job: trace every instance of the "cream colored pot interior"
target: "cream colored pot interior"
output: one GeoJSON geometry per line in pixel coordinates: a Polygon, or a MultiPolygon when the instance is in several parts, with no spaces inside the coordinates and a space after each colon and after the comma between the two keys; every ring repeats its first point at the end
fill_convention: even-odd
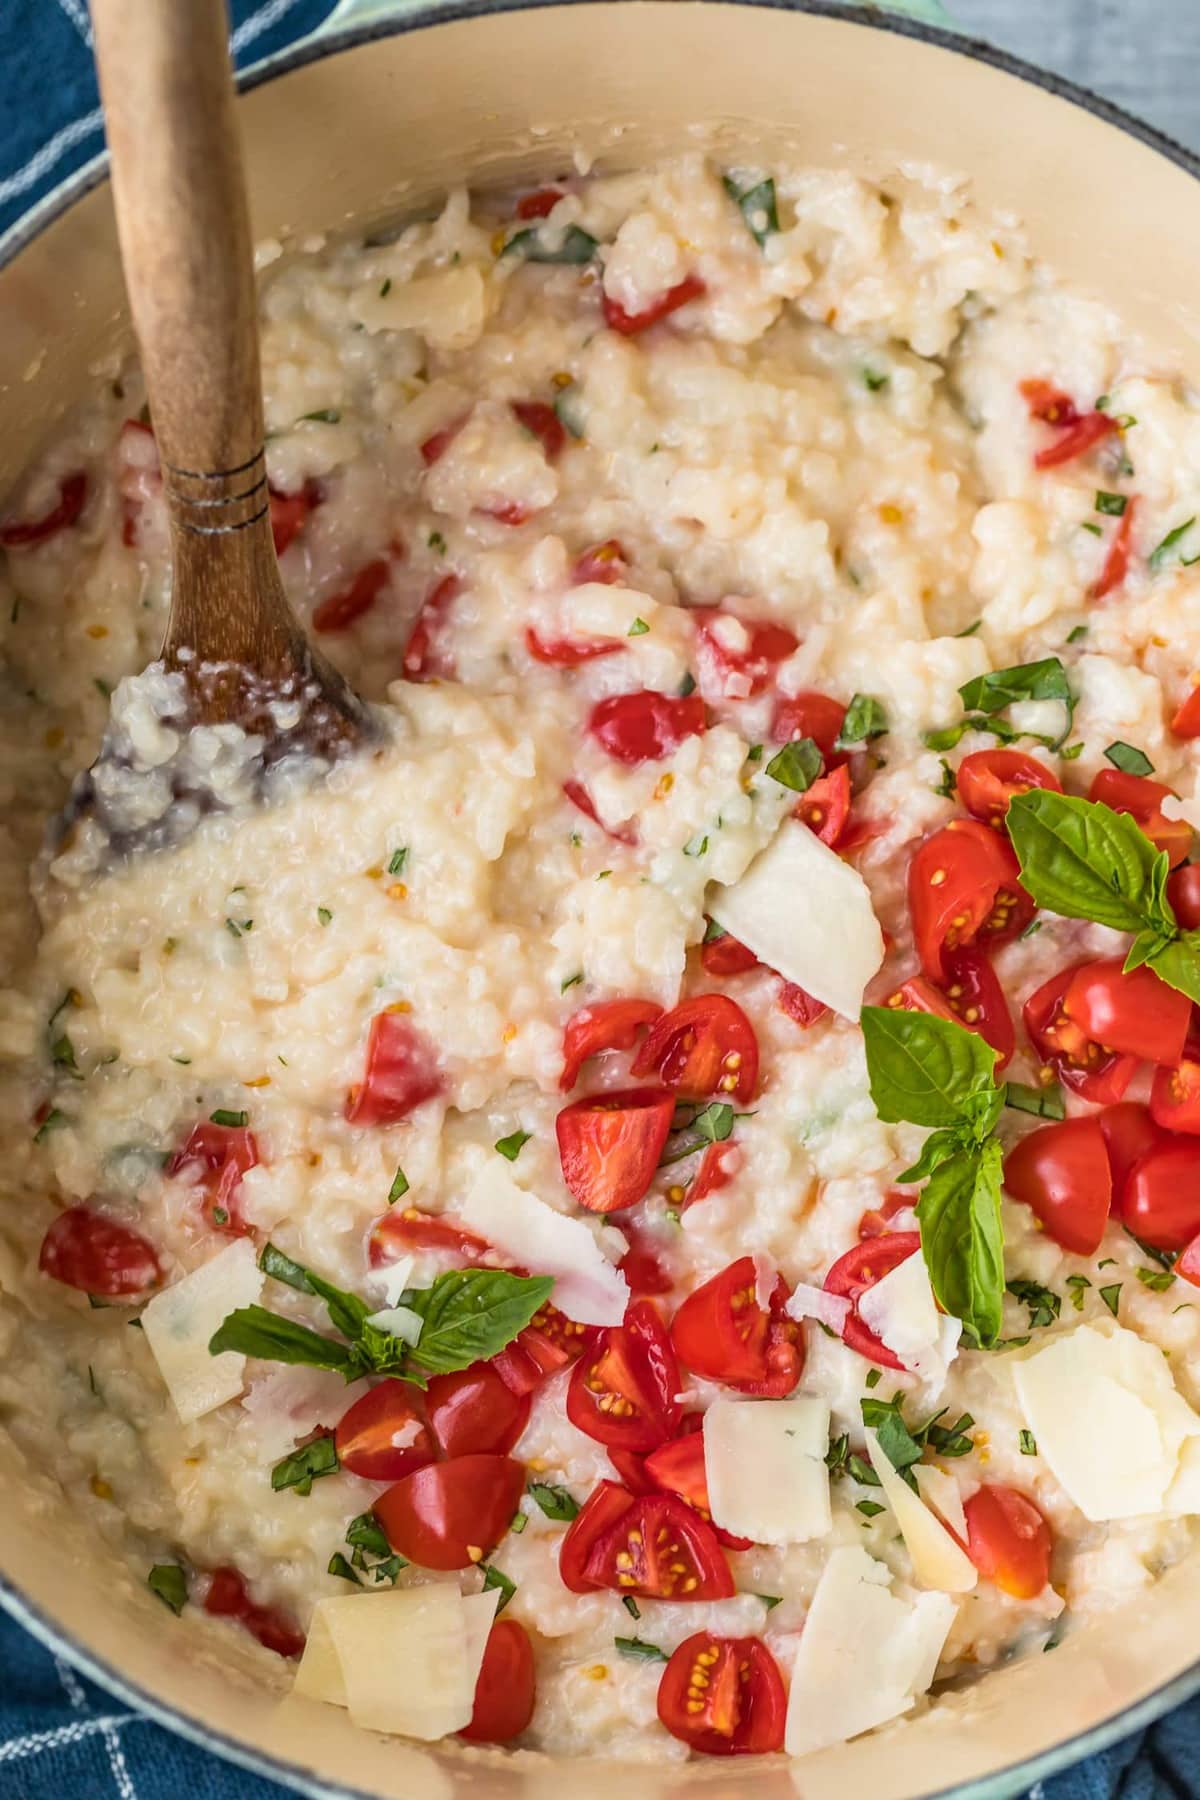
{"type": "MultiPolygon", "coordinates": [[[[468,175],[486,184],[556,173],[578,149],[620,166],[702,139],[756,146],[752,161],[776,155],[884,175],[902,160],[970,171],[982,203],[1024,216],[1032,244],[1066,279],[1115,304],[1172,366],[1200,377],[1200,308],[1194,279],[1200,184],[1152,148],[1038,87],[947,50],[854,23],[746,5],[630,0],[457,19],[345,49],[257,87],[241,101],[257,231],[286,238],[394,217],[468,175]]],[[[0,1455],[4,1523],[0,1567],[38,1613],[151,1699],[245,1752],[268,1755],[311,1782],[407,1800],[448,1800],[469,1790],[487,1800],[601,1800],[619,1783],[638,1798],[681,1793],[901,1800],[1004,1772],[1131,1708],[1186,1670],[1198,1653],[1193,1620],[1200,1615],[1200,1560],[1176,1570],[1132,1606],[1060,1646],[941,1704],[932,1715],[792,1767],[695,1764],[674,1772],[420,1748],[357,1733],[336,1709],[285,1700],[263,1684],[264,1656],[234,1664],[228,1637],[206,1620],[176,1622],[93,1542],[75,1542],[51,1495],[11,1449],[0,1455]]],[[[101,186],[59,218],[0,274],[1,492],[89,382],[89,365],[123,330],[123,301],[107,189],[101,186]]],[[[1011,1774],[986,1790],[1000,1795],[1025,1784],[1011,1774]]]]}

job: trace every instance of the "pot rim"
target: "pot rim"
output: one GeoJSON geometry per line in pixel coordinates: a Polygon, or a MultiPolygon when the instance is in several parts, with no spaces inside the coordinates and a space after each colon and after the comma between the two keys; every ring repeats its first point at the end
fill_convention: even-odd
{"type": "MultiPolygon", "coordinates": [[[[1065,101],[1138,141],[1200,182],[1200,155],[1092,90],[1003,49],[916,18],[834,0],[698,0],[702,4],[723,4],[803,14],[911,39],[978,62],[1065,101]]],[[[0,1607],[53,1654],[63,1653],[93,1682],[167,1730],[265,1779],[282,1781],[311,1800],[377,1800],[369,1791],[327,1780],[294,1763],[258,1750],[154,1696],[86,1648],[0,1571],[0,1607]]],[[[1188,1668],[1092,1728],[1031,1757],[1013,1762],[965,1784],[929,1790],[921,1800],[1002,1800],[1121,1740],[1200,1692],[1200,1655],[1188,1668]]],[[[403,11],[324,28],[242,71],[237,78],[238,92],[248,92],[269,81],[362,44],[448,22],[569,5],[608,4],[608,0],[417,0],[403,11]]],[[[63,181],[0,237],[0,272],[71,207],[108,178],[108,152],[102,152],[63,181]]]]}

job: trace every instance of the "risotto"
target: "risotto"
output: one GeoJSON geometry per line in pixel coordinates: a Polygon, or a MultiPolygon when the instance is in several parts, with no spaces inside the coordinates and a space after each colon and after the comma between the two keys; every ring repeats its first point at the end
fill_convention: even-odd
{"type": "Polygon", "coordinates": [[[459,193],[391,239],[263,249],[262,321],[272,525],[288,595],[317,640],[379,711],[384,746],[252,807],[243,796],[255,746],[233,729],[184,733],[172,678],[153,666],[169,599],[166,519],[154,437],[134,369],[98,371],[96,396],[8,504],[4,544],[0,1064],[0,1408],[17,1455],[58,1487],[197,1638],[249,1633],[265,1685],[345,1707],[365,1729],[643,1759],[816,1750],[935,1703],[938,1689],[1059,1640],[1185,1554],[1200,1507],[1200,863],[1192,863],[1200,722],[1200,412],[1114,316],[1030,264],[1012,221],[978,218],[961,183],[912,170],[877,188],[842,172],[715,168],[697,155],[648,173],[566,179],[505,201],[459,193]],[[117,860],[86,824],[46,859],[45,823],[94,753],[110,711],[146,781],[186,756],[225,802],[177,844],[117,860]]]}

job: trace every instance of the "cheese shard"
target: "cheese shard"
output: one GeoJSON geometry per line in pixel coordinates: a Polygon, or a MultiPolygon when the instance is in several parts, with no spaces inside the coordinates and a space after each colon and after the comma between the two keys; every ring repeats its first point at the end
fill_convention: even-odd
{"type": "Polygon", "coordinates": [[[323,1599],[316,1607],[294,1685],[294,1692],[347,1708],[353,1721],[363,1728],[432,1741],[461,1729],[471,1718],[478,1675],[499,1596],[495,1590],[464,1597],[452,1584],[437,1582],[425,1586],[323,1599]]]}
{"type": "Polygon", "coordinates": [[[784,1400],[714,1400],[704,1415],[703,1442],[709,1504],[714,1522],[723,1529],[761,1544],[782,1545],[823,1537],[832,1527],[828,1469],[824,1461],[829,1445],[829,1403],[809,1395],[784,1400]]]}
{"type": "Polygon", "coordinates": [[[788,819],[736,883],[711,887],[706,904],[711,917],[778,973],[847,1018],[858,1019],[865,989],[883,962],[884,944],[867,887],[858,873],[803,824],[788,819]]]}
{"type": "Polygon", "coordinates": [[[909,1554],[915,1580],[923,1587],[949,1594],[967,1593],[977,1586],[978,1572],[966,1553],[918,1494],[908,1487],[884,1452],[874,1431],[868,1430],[865,1434],[873,1469],[879,1478],[882,1494],[897,1522],[909,1554]]]}
{"type": "Polygon", "coordinates": [[[910,1601],[891,1594],[889,1570],[858,1547],[841,1547],[831,1552],[813,1597],[800,1638],[792,1674],[785,1733],[785,1750],[796,1757],[848,1740],[909,1710],[915,1698],[928,1690],[957,1609],[949,1595],[927,1592],[910,1601]]]}
{"type": "Polygon", "coordinates": [[[242,1393],[246,1358],[237,1352],[209,1353],[209,1341],[230,1313],[259,1300],[265,1278],[257,1266],[254,1244],[247,1238],[239,1238],[198,1268],[151,1299],[140,1315],[145,1336],[181,1421],[190,1422],[242,1393]]]}
{"type": "Polygon", "coordinates": [[[921,1497],[963,1544],[967,1541],[968,1533],[962,1491],[955,1476],[930,1464],[917,1464],[913,1471],[921,1497]]]}
{"type": "Polygon", "coordinates": [[[571,1320],[590,1325],[620,1325],[630,1298],[626,1280],[604,1254],[587,1223],[554,1210],[516,1182],[506,1168],[484,1166],[457,1211],[464,1225],[534,1274],[554,1276],[553,1304],[571,1320]]]}
{"type": "Polygon", "coordinates": [[[1200,1418],[1177,1391],[1167,1361],[1159,1349],[1126,1328],[1082,1325],[1056,1336],[1046,1347],[1012,1362],[1012,1374],[1018,1402],[1043,1459],[1074,1503],[1093,1522],[1157,1514],[1167,1510],[1192,1510],[1192,1501],[1200,1501],[1200,1483],[1190,1479],[1194,1451],[1182,1452],[1200,1433],[1200,1418]]]}
{"type": "Polygon", "coordinates": [[[917,1359],[936,1347],[939,1335],[939,1317],[923,1253],[918,1249],[899,1263],[859,1297],[858,1310],[863,1321],[907,1367],[914,1367],[917,1359]]]}
{"type": "Polygon", "coordinates": [[[367,1322],[381,1331],[401,1339],[412,1346],[419,1341],[424,1320],[421,1315],[410,1308],[402,1305],[392,1305],[369,1315],[367,1322]]]}

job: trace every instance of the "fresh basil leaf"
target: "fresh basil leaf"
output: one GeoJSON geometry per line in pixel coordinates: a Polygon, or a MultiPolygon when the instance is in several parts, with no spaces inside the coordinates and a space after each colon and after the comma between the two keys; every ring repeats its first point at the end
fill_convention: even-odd
{"type": "Polygon", "coordinates": [[[863,1500],[856,1503],[856,1508],[865,1518],[870,1519],[881,1514],[887,1510],[883,1505],[869,1500],[863,1500]]]}
{"type": "Polygon", "coordinates": [[[1154,973],[1170,986],[1184,993],[1195,1003],[1200,1003],[1200,932],[1188,930],[1181,933],[1177,939],[1150,955],[1147,960],[1154,973]]]}
{"type": "Polygon", "coordinates": [[[570,1523],[579,1513],[579,1506],[570,1493],[565,1487],[544,1483],[529,1483],[528,1491],[544,1515],[550,1520],[570,1523]]]}
{"type": "Polygon", "coordinates": [[[496,1609],[496,1617],[505,1609],[517,1591],[516,1583],[494,1565],[484,1564],[483,1568],[484,1578],[482,1591],[499,1590],[500,1597],[496,1609]]]}
{"type": "Polygon", "coordinates": [[[879,701],[868,695],[857,693],[852,697],[833,747],[838,750],[850,749],[864,742],[887,733],[889,727],[885,710],[879,701]]]}
{"type": "Polygon", "coordinates": [[[1104,754],[1108,761],[1120,771],[1138,777],[1145,777],[1154,774],[1154,765],[1143,751],[1118,739],[1105,748],[1104,754]]]}
{"type": "Polygon", "coordinates": [[[1027,1307],[1029,1315],[1030,1330],[1047,1328],[1059,1319],[1061,1310],[1061,1298],[1056,1292],[1031,1279],[1015,1278],[1007,1282],[1007,1292],[1027,1307]]]}
{"type": "Polygon", "coordinates": [[[271,1484],[274,1492],[292,1488],[302,1497],[311,1494],[313,1480],[337,1472],[340,1466],[334,1438],[330,1436],[323,1436],[315,1439],[275,1465],[271,1472],[271,1484]]]}
{"type": "Polygon", "coordinates": [[[998,1087],[993,1085],[969,1095],[963,1107],[964,1132],[976,1146],[981,1145],[996,1128],[1005,1106],[1005,1088],[1003,1084],[998,1087]]]}
{"type": "Polygon", "coordinates": [[[962,1321],[964,1341],[972,1347],[988,1348],[997,1340],[1002,1324],[1004,1282],[1000,1187],[1002,1153],[998,1140],[991,1138],[976,1153],[965,1152],[941,1165],[933,1174],[918,1200],[917,1213],[922,1245],[934,1294],[945,1311],[962,1321]]]}
{"type": "Polygon", "coordinates": [[[974,678],[958,690],[965,712],[979,712],[990,716],[1019,701],[1061,700],[1072,708],[1073,699],[1064,667],[1059,658],[1051,657],[1040,661],[989,672],[974,678]]]}
{"type": "Polygon", "coordinates": [[[1038,905],[1066,917],[1086,919],[1120,931],[1135,932],[1164,923],[1169,932],[1174,922],[1161,895],[1169,862],[1128,814],[1118,814],[1102,803],[1046,790],[1032,790],[1012,798],[1005,821],[1020,862],[1022,884],[1038,905]]]}
{"type": "Polygon", "coordinates": [[[730,197],[739,208],[749,231],[761,247],[770,234],[779,230],[779,224],[775,184],[772,178],[761,179],[744,188],[732,177],[726,176],[723,184],[730,197]]]}
{"type": "Polygon", "coordinates": [[[359,1297],[338,1288],[302,1265],[287,1257],[269,1242],[260,1254],[257,1264],[265,1273],[300,1291],[319,1297],[325,1302],[332,1324],[348,1338],[354,1341],[361,1336],[363,1324],[371,1310],[359,1297]]]}
{"type": "Polygon", "coordinates": [[[625,1656],[646,1661],[666,1663],[669,1659],[665,1652],[655,1645],[637,1638],[614,1637],[614,1644],[619,1653],[625,1656]]]}
{"type": "Polygon", "coordinates": [[[967,1100],[992,1088],[996,1053],[980,1035],[934,1015],[886,1007],[863,1007],[861,1017],[871,1094],[879,1116],[885,1122],[906,1122],[933,1127],[952,1127],[961,1123],[967,1100]]]}
{"type": "Polygon", "coordinates": [[[1039,1117],[1061,1121],[1066,1117],[1064,1094],[1061,1087],[1056,1081],[1043,1088],[1009,1080],[1005,1087],[1005,1103],[1009,1108],[1039,1117]]]}
{"type": "Polygon", "coordinates": [[[699,1150],[718,1142],[725,1142],[731,1135],[736,1117],[733,1106],[726,1102],[712,1102],[694,1115],[682,1129],[673,1130],[658,1166],[665,1167],[685,1159],[699,1150]]]}
{"type": "Polygon", "coordinates": [[[304,1267],[287,1256],[269,1241],[264,1246],[258,1258],[258,1267],[267,1275],[286,1284],[303,1293],[312,1293],[308,1278],[308,1272],[304,1267]]]}
{"type": "Polygon", "coordinates": [[[544,240],[539,227],[533,227],[517,232],[505,245],[501,255],[519,254],[526,262],[553,264],[582,265],[593,261],[598,247],[597,240],[582,228],[572,224],[564,232],[556,246],[544,240]]]}
{"type": "Polygon", "coordinates": [[[788,742],[766,765],[766,774],[794,792],[805,792],[819,776],[823,764],[822,753],[812,738],[806,737],[788,742]]]}
{"type": "Polygon", "coordinates": [[[934,1130],[926,1140],[916,1163],[902,1171],[896,1180],[903,1185],[923,1181],[945,1162],[968,1146],[959,1127],[934,1130]]]}
{"type": "Polygon", "coordinates": [[[347,1381],[357,1379],[366,1372],[361,1358],[351,1347],[324,1337],[307,1327],[273,1313],[256,1304],[236,1310],[227,1317],[208,1343],[212,1355],[230,1351],[264,1360],[324,1368],[342,1374],[347,1381]]]}
{"type": "Polygon", "coordinates": [[[151,1590],[176,1616],[180,1615],[188,1599],[188,1583],[185,1570],[178,1564],[153,1565],[147,1576],[147,1584],[151,1590]]]}
{"type": "Polygon", "coordinates": [[[469,1269],[445,1272],[429,1288],[407,1295],[405,1301],[423,1320],[420,1338],[409,1352],[410,1360],[432,1373],[453,1372],[495,1355],[516,1337],[550,1296],[554,1278],[519,1276],[503,1270],[469,1269]]]}
{"type": "Polygon", "coordinates": [[[346,1531],[346,1541],[351,1547],[361,1549],[379,1557],[388,1557],[391,1553],[391,1545],[381,1525],[373,1512],[366,1512],[352,1520],[346,1531]]]}

